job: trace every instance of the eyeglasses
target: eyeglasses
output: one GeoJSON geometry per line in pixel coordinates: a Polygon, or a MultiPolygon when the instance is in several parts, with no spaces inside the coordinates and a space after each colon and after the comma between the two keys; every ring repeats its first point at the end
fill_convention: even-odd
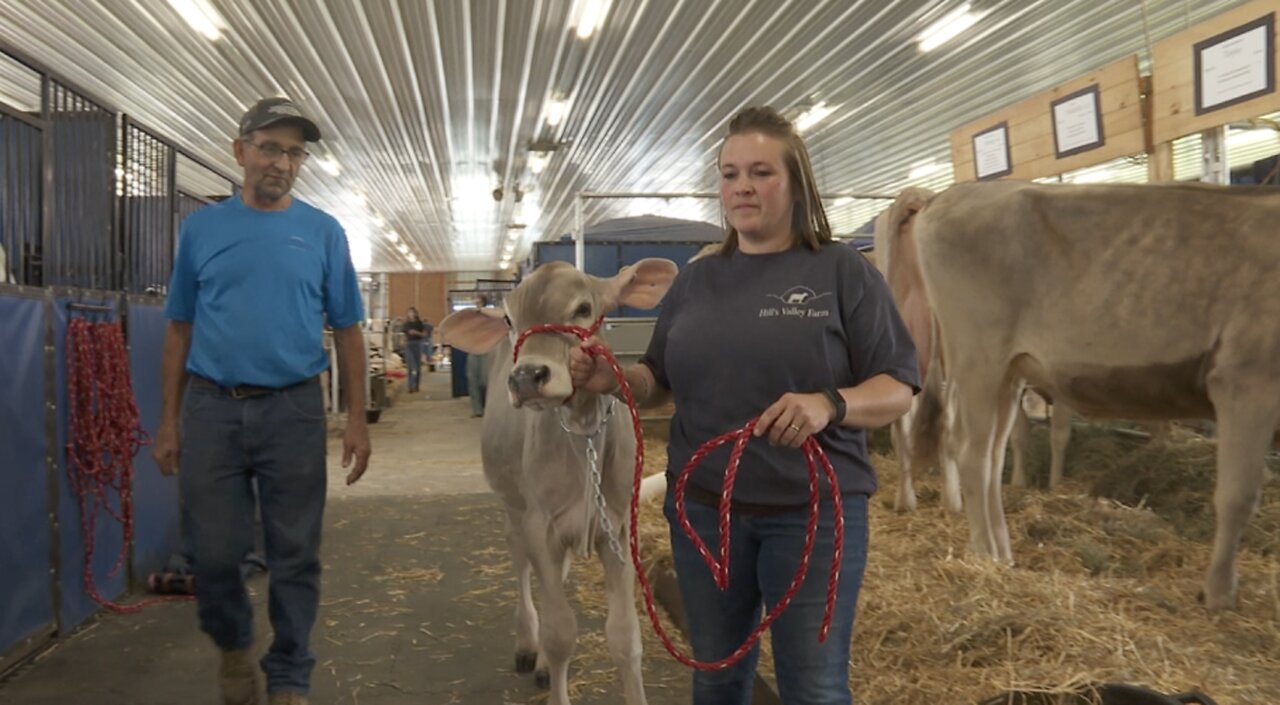
{"type": "Polygon", "coordinates": [[[250,145],[257,149],[262,156],[273,162],[277,160],[283,155],[287,154],[290,161],[295,164],[302,164],[310,155],[306,150],[297,147],[286,150],[276,143],[271,142],[261,145],[245,140],[244,144],[250,145]]]}

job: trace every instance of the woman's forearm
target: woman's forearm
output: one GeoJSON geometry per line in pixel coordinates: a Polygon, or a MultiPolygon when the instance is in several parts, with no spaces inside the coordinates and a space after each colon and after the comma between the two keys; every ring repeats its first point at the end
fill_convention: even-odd
{"type": "Polygon", "coordinates": [[[895,421],[909,410],[912,402],[912,388],[886,374],[879,374],[856,386],[838,390],[846,403],[846,414],[840,422],[842,426],[856,428],[880,428],[895,421]]]}
{"type": "MultiPolygon", "coordinates": [[[[648,366],[638,363],[622,370],[638,408],[651,408],[660,406],[666,402],[670,396],[669,392],[656,382],[652,372],[648,366]]],[[[623,399],[620,387],[613,392],[614,396],[623,399]]]]}

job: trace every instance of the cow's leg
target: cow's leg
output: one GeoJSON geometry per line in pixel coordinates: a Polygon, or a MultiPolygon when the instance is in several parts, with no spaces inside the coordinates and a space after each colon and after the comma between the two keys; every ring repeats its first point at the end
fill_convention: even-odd
{"type": "Polygon", "coordinates": [[[622,527],[617,538],[624,552],[622,558],[614,554],[607,537],[602,530],[598,533],[595,548],[600,558],[604,573],[608,608],[606,624],[606,635],[609,651],[619,669],[626,705],[646,705],[641,668],[642,646],[639,622],[636,612],[634,587],[635,583],[634,569],[626,553],[628,517],[613,516],[613,526],[622,527]]]}
{"type": "Polygon", "coordinates": [[[508,508],[506,519],[506,537],[519,588],[515,617],[516,632],[515,668],[517,673],[524,674],[532,672],[539,666],[543,665],[539,654],[537,634],[538,628],[538,617],[532,594],[531,574],[532,570],[528,547],[528,540],[524,532],[523,512],[508,508]]]}
{"type": "MultiPolygon", "coordinates": [[[[1010,441],[1013,457],[1013,466],[1011,480],[1011,485],[1017,487],[1026,487],[1028,483],[1025,466],[1026,450],[1030,444],[1031,428],[1030,420],[1025,410],[1019,406],[1014,415],[1013,430],[1010,441]]],[[[996,471],[1001,473],[1002,469],[997,465],[996,471]]]]}
{"type": "Polygon", "coordinates": [[[938,454],[944,483],[943,498],[945,510],[952,514],[958,515],[964,512],[958,462],[958,452],[959,444],[957,433],[955,398],[952,385],[943,384],[943,392],[944,426],[942,432],[942,443],[938,454]]]}
{"type": "MultiPolygon", "coordinates": [[[[999,393],[1001,387],[1008,385],[998,376],[977,375],[958,386],[957,412],[958,460],[964,506],[970,529],[970,550],[978,556],[1000,559],[1002,555],[999,532],[1004,529],[1003,516],[996,517],[1001,511],[1000,493],[1001,475],[998,468],[993,467],[994,446],[996,442],[999,409],[1006,395],[999,393]],[[992,506],[993,497],[997,503],[992,506]]],[[[1007,432],[999,436],[999,443],[1007,443],[1007,432]]]]}
{"type": "Polygon", "coordinates": [[[1005,380],[998,388],[994,434],[992,445],[991,474],[987,488],[988,497],[989,524],[992,528],[996,539],[997,559],[1011,563],[1013,559],[1002,499],[1002,477],[1009,437],[1015,418],[1023,415],[1020,401],[1023,383],[1005,380]]]}
{"type": "Polygon", "coordinates": [[[906,431],[907,416],[893,422],[890,427],[891,439],[894,450],[899,463],[899,485],[894,507],[895,511],[902,512],[914,512],[917,507],[917,499],[913,484],[909,450],[907,446],[909,435],[906,431]]]}
{"type": "Polygon", "coordinates": [[[1240,379],[1221,379],[1219,375],[1210,373],[1208,393],[1216,411],[1218,440],[1216,485],[1214,499],[1216,518],[1215,542],[1204,588],[1205,607],[1214,612],[1232,608],[1236,602],[1236,553],[1245,528],[1258,506],[1265,477],[1264,458],[1280,415],[1269,384],[1248,383],[1240,379]]]}
{"type": "MultiPolygon", "coordinates": [[[[538,639],[547,669],[547,683],[551,689],[549,705],[569,705],[567,686],[567,669],[575,647],[577,632],[577,620],[566,594],[564,577],[567,569],[568,547],[552,534],[549,520],[543,512],[528,511],[524,522],[530,557],[541,589],[542,601],[542,613],[539,623],[538,639]]],[[[539,670],[539,681],[543,680],[539,670]]]]}
{"type": "Polygon", "coordinates": [[[1070,407],[1058,403],[1053,406],[1050,421],[1050,435],[1051,463],[1049,485],[1050,489],[1056,489],[1060,484],[1064,475],[1065,453],[1072,431],[1072,420],[1074,413],[1070,407]]]}

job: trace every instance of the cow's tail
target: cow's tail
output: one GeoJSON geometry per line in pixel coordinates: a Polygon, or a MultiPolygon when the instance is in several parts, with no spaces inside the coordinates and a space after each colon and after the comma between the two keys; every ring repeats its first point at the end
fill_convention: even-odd
{"type": "Polygon", "coordinates": [[[940,464],[943,441],[947,422],[947,406],[945,388],[945,366],[942,359],[942,348],[936,317],[932,322],[930,334],[933,338],[932,351],[910,430],[911,467],[916,468],[934,467],[940,464]]]}

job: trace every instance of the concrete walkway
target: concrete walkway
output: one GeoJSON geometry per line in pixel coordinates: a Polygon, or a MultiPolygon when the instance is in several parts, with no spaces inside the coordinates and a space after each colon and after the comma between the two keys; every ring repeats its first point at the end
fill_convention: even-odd
{"type": "MultiPolygon", "coordinates": [[[[546,692],[513,671],[513,622],[515,585],[503,542],[500,509],[484,483],[479,458],[480,419],[471,419],[468,399],[450,399],[448,373],[436,372],[424,380],[424,394],[401,395],[371,428],[374,456],[367,476],[351,488],[344,485],[340,437],[330,439],[330,498],[326,521],[322,607],[312,643],[319,662],[313,677],[312,703],[330,705],[501,705],[546,702],[546,692]]],[[[105,614],[0,684],[0,703],[19,705],[217,705],[217,651],[198,628],[193,603],[156,606],[134,616],[105,614]]],[[[575,603],[579,605],[579,650],[570,670],[575,705],[621,704],[621,690],[603,640],[604,611],[598,600],[586,599],[596,587],[575,567],[575,603]]],[[[653,643],[646,616],[639,614],[646,637],[645,675],[650,705],[688,704],[690,671],[653,643]]],[[[271,636],[266,610],[267,578],[259,575],[250,582],[256,611],[257,653],[265,652],[271,636]]]]}

